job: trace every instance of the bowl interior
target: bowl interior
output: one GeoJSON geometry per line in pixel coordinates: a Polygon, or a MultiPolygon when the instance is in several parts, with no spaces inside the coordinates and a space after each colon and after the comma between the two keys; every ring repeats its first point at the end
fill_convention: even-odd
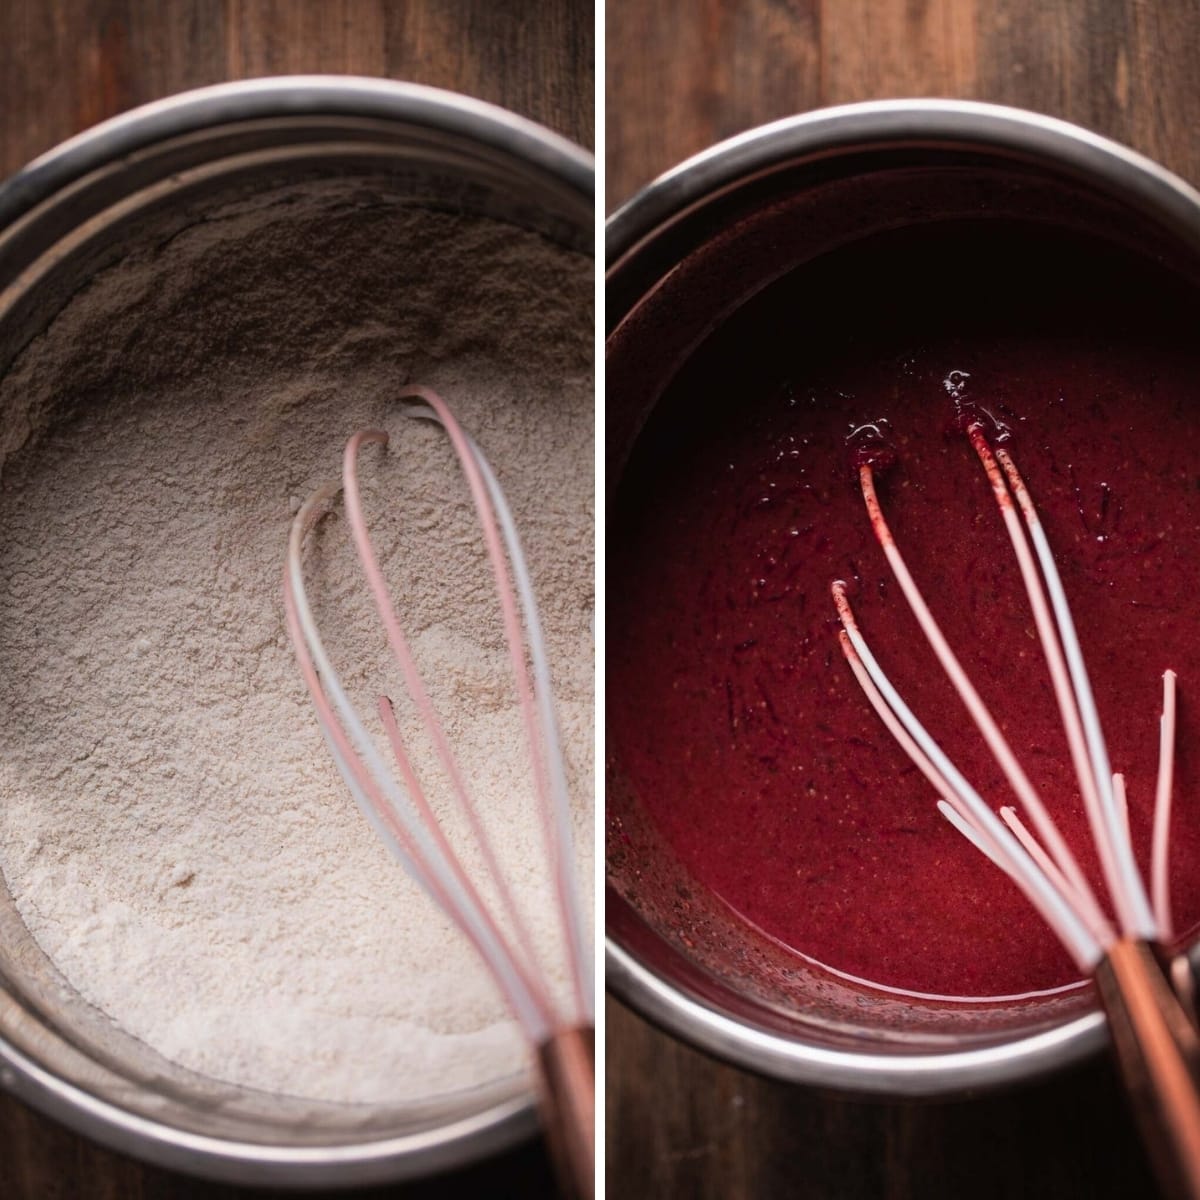
{"type": "MultiPolygon", "coordinates": [[[[490,280],[514,267],[509,245],[530,238],[559,248],[561,279],[533,272],[521,283],[510,321],[533,337],[570,330],[574,349],[536,364],[574,380],[586,378],[591,325],[591,203],[550,166],[511,155],[466,134],[392,120],[292,114],[230,124],[211,123],[153,145],[124,162],[106,162],[15,221],[0,234],[0,475],[16,456],[56,424],[91,420],[110,395],[159,394],[203,371],[223,388],[243,388],[253,362],[353,390],[364,362],[394,360],[397,379],[462,358],[493,363],[501,399],[518,399],[524,365],[480,330],[490,280]],[[464,215],[487,226],[478,278],[463,277],[464,253],[449,242],[464,215]],[[62,379],[61,393],[12,385],[30,371],[62,379]],[[70,306],[81,295],[96,301],[81,318],[70,306]],[[46,332],[58,323],[57,351],[48,356],[46,332]],[[407,295],[421,313],[395,318],[407,295]],[[95,351],[106,324],[111,330],[111,350],[95,351]],[[454,269],[437,283],[447,259],[454,269]]],[[[0,1035],[8,1049],[3,1081],[64,1120],[136,1153],[215,1175],[267,1182],[342,1183],[417,1174],[490,1152],[534,1128],[530,1082],[521,1070],[424,1101],[331,1103],[230,1084],[178,1066],[125,1032],[78,994],[30,935],[8,888],[0,885],[0,1035]]],[[[247,436],[255,437],[255,398],[247,388],[247,436]]]]}
{"type": "MultiPolygon", "coordinates": [[[[1159,225],[1088,184],[1068,179],[1051,167],[968,150],[890,150],[871,155],[842,155],[751,178],[712,204],[638,244],[613,267],[607,365],[610,528],[618,530],[622,482],[635,467],[644,472],[650,446],[676,453],[687,437],[671,438],[671,422],[690,421],[682,383],[718,360],[702,358],[728,328],[750,329],[753,310],[766,321],[772,287],[794,303],[797,356],[802,364],[806,337],[822,340],[821,301],[805,306],[805,270],[849,253],[862,291],[896,288],[896,278],[873,278],[868,246],[898,231],[920,229],[923,237],[970,227],[1027,231],[1030,247],[1061,236],[1170,271],[1185,289],[1197,280],[1195,255],[1159,225]]],[[[853,1066],[827,1073],[787,1058],[786,1043],[849,1055],[869,1053],[892,1058],[901,1072],[905,1056],[959,1056],[1074,1029],[1074,1050],[1059,1038],[1040,1066],[1092,1046],[1098,1033],[1087,989],[1004,1004],[942,1004],[865,991],[808,965],[739,919],[680,866],[645,812],[613,749],[606,764],[607,810],[608,930],[618,950],[617,983],[634,1002],[645,1002],[647,978],[664,992],[648,1005],[657,1019],[760,1068],[798,1077],[816,1076],[849,1088],[906,1090],[905,1085],[853,1066]],[[719,1040],[696,1031],[688,1000],[729,1019],[719,1040]],[[774,1049],[761,1050],[763,1032],[779,1039],[774,1049]],[[673,992],[681,1005],[661,998],[673,992]]],[[[987,1082],[988,1070],[979,1071],[906,1089],[928,1091],[987,1082]]],[[[828,300],[844,322],[854,322],[853,287],[828,300]]],[[[609,709],[622,700],[609,688],[609,709]]]]}

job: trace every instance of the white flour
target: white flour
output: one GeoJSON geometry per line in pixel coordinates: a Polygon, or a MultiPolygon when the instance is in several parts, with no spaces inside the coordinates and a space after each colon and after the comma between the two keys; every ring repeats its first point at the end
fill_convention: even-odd
{"type": "MultiPolygon", "coordinates": [[[[288,521],[302,497],[340,471],[341,446],[357,427],[380,424],[394,435],[389,451],[364,451],[361,476],[376,546],[479,805],[492,821],[541,944],[556,946],[526,760],[497,613],[468,498],[443,434],[400,416],[392,397],[406,379],[438,388],[493,461],[521,528],[543,610],[577,815],[577,847],[585,894],[591,895],[593,434],[591,263],[507,226],[337,195],[245,206],[108,271],[77,297],[0,383],[6,457],[0,491],[0,868],[32,933],[75,988],[122,1027],[182,1066],[244,1085],[326,1100],[400,1101],[442,1094],[520,1069],[523,1050],[499,997],[468,946],[378,846],[329,764],[283,628],[280,583],[288,521]]],[[[366,713],[383,689],[406,711],[338,509],[320,525],[306,556],[310,594],[332,658],[366,713]]]]}

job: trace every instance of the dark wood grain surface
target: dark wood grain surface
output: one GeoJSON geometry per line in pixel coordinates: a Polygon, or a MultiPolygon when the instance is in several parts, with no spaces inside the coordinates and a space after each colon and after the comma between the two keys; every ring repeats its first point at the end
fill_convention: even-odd
{"type": "Polygon", "coordinates": [[[666,168],[721,139],[761,123],[816,106],[895,96],[955,96],[1019,105],[1076,121],[1138,148],[1193,181],[1200,179],[1200,2],[1190,0],[611,0],[607,4],[606,63],[607,200],[611,208],[666,168]]]}
{"type": "MultiPolygon", "coordinates": [[[[1200,183],[1200,1],[1183,0],[608,0],[606,42],[607,202],[614,207],[656,174],[716,141],[771,119],[821,105],[892,96],[942,95],[1009,103],[1063,116],[1130,144],[1200,183]]],[[[766,1081],[709,1060],[652,1028],[612,1000],[608,1028],[607,1155],[610,1196],[835,1200],[965,1198],[1130,1198],[1156,1195],[1121,1096],[1104,1060],[1038,1085],[953,1105],[900,1106],[842,1100],[766,1081]]]]}
{"type": "Polygon", "coordinates": [[[593,9],[590,0],[525,0],[513,5],[467,0],[155,0],[0,0],[0,177],[8,174],[79,130],[126,109],[178,91],[232,79],[291,73],[346,73],[392,77],[461,91],[521,113],[590,148],[594,138],[593,9]]]}
{"type": "MultiPolygon", "coordinates": [[[[530,117],[590,148],[594,129],[594,11],[590,0],[524,0],[516,4],[469,0],[0,0],[0,179],[80,129],[131,107],[188,88],[227,80],[271,74],[325,72],[386,76],[444,87],[482,98],[530,117]]],[[[265,1193],[198,1181],[151,1168],[98,1148],[0,1093],[0,1200],[236,1200],[265,1193]]],[[[363,1191],[303,1193],[310,1196],[352,1195],[366,1200],[471,1197],[541,1197],[553,1191],[541,1146],[531,1145],[466,1171],[420,1185],[363,1191]]]]}

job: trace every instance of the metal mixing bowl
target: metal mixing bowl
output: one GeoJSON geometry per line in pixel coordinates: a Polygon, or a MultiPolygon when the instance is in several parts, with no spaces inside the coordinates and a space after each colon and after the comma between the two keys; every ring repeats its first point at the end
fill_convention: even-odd
{"type": "MultiPolygon", "coordinates": [[[[367,180],[371,188],[443,210],[484,215],[538,232],[570,249],[592,254],[594,166],[588,154],[544,129],[492,106],[435,89],[350,77],[296,77],[246,82],[203,89],[138,109],[86,132],[41,158],[0,187],[0,375],[90,278],[138,246],[162,244],[224,203],[311,181],[367,180]]],[[[530,1082],[521,1076],[419,1106],[365,1106],[316,1103],[235,1087],[182,1070],[118,1029],[85,1003],[47,960],[25,927],[6,888],[0,886],[0,1084],[53,1117],[116,1148],[164,1165],[240,1182],[296,1186],[344,1185],[412,1177],[479,1158],[529,1135],[536,1126],[530,1082]]],[[[20,442],[20,415],[0,413],[0,451],[20,442]]]]}
{"type": "MultiPolygon", "coordinates": [[[[688,355],[728,316],[770,283],[826,251],[884,230],[911,224],[1001,216],[1080,231],[1167,262],[1179,272],[1200,278],[1200,193],[1137,153],[1067,123],[1030,113],[976,103],[913,100],[862,104],[814,112],[749,131],[686,162],[644,189],[607,222],[607,464],[610,497],[644,421],[688,355]]],[[[607,765],[608,860],[608,981],[612,991],[668,1030],[733,1062],[771,1075],[863,1094],[938,1097],[1027,1078],[1079,1059],[1102,1044],[1106,1030],[1086,991],[1022,1004],[949,1008],[865,995],[802,967],[706,898],[660,844],[611,753],[607,765]]]]}

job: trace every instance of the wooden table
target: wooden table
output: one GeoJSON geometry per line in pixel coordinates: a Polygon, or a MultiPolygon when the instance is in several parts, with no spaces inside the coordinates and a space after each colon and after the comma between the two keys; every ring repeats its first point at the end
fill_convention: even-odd
{"type": "MultiPolygon", "coordinates": [[[[527,0],[511,5],[482,0],[158,0],[0,0],[0,179],[79,130],[122,110],[188,88],[226,80],[271,74],[326,72],[386,76],[445,87],[493,102],[532,118],[590,148],[593,144],[593,8],[589,0],[527,0]]],[[[265,1193],[191,1180],[120,1157],[74,1135],[0,1093],[0,1200],[237,1200],[265,1193]]],[[[540,1145],[531,1145],[478,1167],[419,1186],[308,1195],[371,1198],[536,1197],[551,1194],[550,1176],[540,1145]]]]}
{"type": "MultiPolygon", "coordinates": [[[[606,44],[607,202],[613,207],[658,173],[716,141],[763,122],[817,106],[888,96],[954,96],[1014,104],[1066,117],[1139,148],[1194,182],[1200,181],[1200,1],[1191,0],[740,0],[608,0],[606,44]]],[[[608,1191],[612,1196],[736,1200],[742,1197],[816,1200],[1081,1197],[1144,1197],[1156,1194],[1115,1081],[1104,1060],[1040,1085],[955,1105],[903,1106],[850,1102],[772,1083],[717,1063],[652,1029],[613,1000],[609,1002],[607,1066],[608,1191]]]]}

